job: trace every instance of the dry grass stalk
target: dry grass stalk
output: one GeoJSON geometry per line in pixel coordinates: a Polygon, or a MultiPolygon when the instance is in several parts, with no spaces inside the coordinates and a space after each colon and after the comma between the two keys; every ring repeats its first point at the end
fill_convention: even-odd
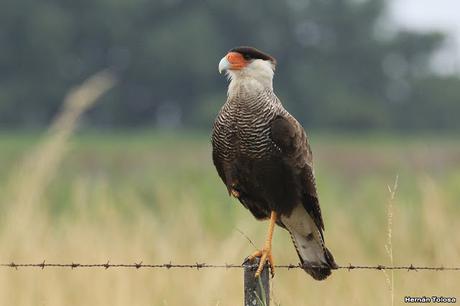
{"type": "MultiPolygon", "coordinates": [[[[385,249],[390,261],[390,265],[394,267],[393,252],[392,238],[393,220],[393,206],[398,185],[398,180],[399,176],[397,175],[395,179],[393,187],[388,186],[388,190],[390,195],[387,205],[387,241],[385,245],[385,249]]],[[[383,270],[386,280],[390,294],[391,304],[393,306],[394,304],[394,270],[391,270],[389,276],[387,271],[383,270]]]]}
{"type": "Polygon", "coordinates": [[[11,175],[9,180],[8,189],[9,195],[7,203],[14,208],[14,213],[20,215],[26,220],[35,217],[36,209],[39,205],[40,201],[48,183],[54,175],[63,157],[67,146],[66,145],[69,138],[75,130],[82,114],[92,107],[97,102],[98,98],[114,86],[116,82],[114,77],[109,71],[102,71],[89,78],[80,85],[69,92],[64,101],[62,110],[58,113],[46,134],[45,138],[33,151],[28,154],[11,175]]]}

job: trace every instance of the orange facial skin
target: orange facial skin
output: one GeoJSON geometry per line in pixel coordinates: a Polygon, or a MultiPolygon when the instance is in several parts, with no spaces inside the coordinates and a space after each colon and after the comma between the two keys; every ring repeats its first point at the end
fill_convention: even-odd
{"type": "Polygon", "coordinates": [[[231,66],[230,67],[229,69],[234,70],[240,70],[247,66],[247,62],[241,54],[237,52],[229,52],[226,57],[231,66]]]}

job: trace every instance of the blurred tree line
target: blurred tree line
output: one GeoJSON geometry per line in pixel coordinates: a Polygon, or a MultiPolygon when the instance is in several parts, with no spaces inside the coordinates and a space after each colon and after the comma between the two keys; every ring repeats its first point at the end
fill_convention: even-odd
{"type": "Polygon", "coordinates": [[[429,60],[443,42],[443,35],[438,33],[424,34],[393,30],[382,17],[385,11],[385,0],[262,0],[248,1],[174,0],[4,0],[0,12],[0,124],[4,127],[37,127],[45,125],[56,112],[69,88],[99,70],[111,66],[121,81],[87,117],[89,125],[103,127],[144,125],[210,127],[216,113],[225,100],[226,80],[217,73],[217,64],[228,49],[240,45],[255,46],[275,56],[279,63],[275,78],[275,89],[287,108],[308,127],[355,129],[460,129],[460,80],[456,77],[443,77],[433,74],[429,67],[429,60]]]}

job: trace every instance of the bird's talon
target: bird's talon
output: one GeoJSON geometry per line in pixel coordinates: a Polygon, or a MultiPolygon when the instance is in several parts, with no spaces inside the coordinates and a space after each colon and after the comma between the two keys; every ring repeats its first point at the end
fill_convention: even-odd
{"type": "Polygon", "coordinates": [[[231,191],[231,195],[236,198],[239,198],[240,196],[240,194],[237,190],[233,189],[231,191]]]}
{"type": "Polygon", "coordinates": [[[259,277],[262,272],[267,261],[269,265],[272,278],[274,277],[274,262],[271,250],[271,248],[264,248],[264,249],[256,251],[247,258],[248,261],[253,261],[256,257],[260,257],[260,260],[255,275],[256,278],[259,277]]]}
{"type": "Polygon", "coordinates": [[[253,261],[256,257],[261,257],[262,255],[262,251],[260,250],[258,250],[256,251],[247,257],[248,262],[249,261],[253,261]]]}

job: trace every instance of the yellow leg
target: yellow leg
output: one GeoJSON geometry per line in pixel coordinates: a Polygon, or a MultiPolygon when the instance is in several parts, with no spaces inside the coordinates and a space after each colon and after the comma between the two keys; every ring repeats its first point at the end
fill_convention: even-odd
{"type": "Polygon", "coordinates": [[[272,276],[273,278],[274,274],[274,260],[272,254],[272,241],[274,229],[277,218],[277,213],[272,210],[266,240],[263,249],[255,252],[248,257],[249,260],[253,260],[256,257],[260,257],[260,260],[258,268],[255,274],[255,277],[258,277],[261,273],[265,264],[266,260],[268,260],[272,276]]]}

